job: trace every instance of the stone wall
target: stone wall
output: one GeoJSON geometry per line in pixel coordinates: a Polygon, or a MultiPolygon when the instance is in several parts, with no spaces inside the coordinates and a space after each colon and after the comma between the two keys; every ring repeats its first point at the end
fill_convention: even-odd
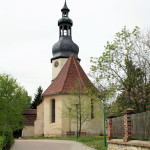
{"type": "Polygon", "coordinates": [[[128,142],[123,142],[123,140],[121,139],[114,139],[109,141],[108,142],[108,150],[150,150],[150,141],[146,141],[132,140],[128,142]]]}

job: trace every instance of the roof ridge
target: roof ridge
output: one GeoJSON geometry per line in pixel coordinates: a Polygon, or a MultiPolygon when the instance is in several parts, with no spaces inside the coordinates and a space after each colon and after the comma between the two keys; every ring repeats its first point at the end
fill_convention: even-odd
{"type": "MultiPolygon", "coordinates": [[[[70,63],[67,69],[67,74],[64,81],[61,91],[62,93],[65,83],[65,82],[68,76],[68,72],[71,64],[71,56],[70,59],[69,57],[70,61],[69,63],[70,63]]],[[[68,59],[68,61],[69,61],[69,60],[68,59]]]]}
{"type": "MultiPolygon", "coordinates": [[[[78,67],[76,63],[77,60],[76,60],[74,56],[73,60],[74,59],[75,64],[79,77],[85,88],[87,91],[87,89],[84,83],[79,70],[78,71],[78,67]]],[[[78,62],[77,61],[77,63],[78,63],[78,62]]]]}

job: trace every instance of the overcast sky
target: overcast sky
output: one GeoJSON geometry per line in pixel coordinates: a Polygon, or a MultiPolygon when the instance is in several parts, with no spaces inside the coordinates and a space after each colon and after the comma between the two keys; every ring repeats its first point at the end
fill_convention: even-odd
{"type": "MultiPolygon", "coordinates": [[[[51,84],[51,75],[52,73],[50,60],[52,57],[52,46],[59,40],[59,35],[57,23],[61,16],[61,9],[64,4],[64,0],[0,0],[0,73],[5,73],[10,74],[17,79],[17,80],[28,92],[32,97],[40,84],[44,90],[51,84]]],[[[107,41],[112,41],[116,32],[119,32],[126,25],[128,29],[132,29],[136,26],[143,28],[147,28],[150,24],[150,0],[67,0],[67,4],[70,10],[69,16],[73,21],[72,34],[73,40],[79,47],[79,58],[81,58],[81,65],[87,74],[89,73],[90,67],[90,57],[96,57],[102,55],[107,41]]]]}

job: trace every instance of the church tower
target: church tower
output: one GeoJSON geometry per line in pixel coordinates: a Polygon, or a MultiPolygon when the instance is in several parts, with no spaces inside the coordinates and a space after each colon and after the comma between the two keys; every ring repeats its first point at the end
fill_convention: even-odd
{"type": "MultiPolygon", "coordinates": [[[[84,71],[79,62],[80,60],[78,57],[79,49],[78,45],[72,41],[72,29],[73,23],[69,16],[69,10],[65,1],[64,7],[61,9],[62,13],[62,18],[58,20],[59,32],[59,41],[53,46],[52,51],[53,56],[51,60],[52,66],[52,81],[53,81],[43,93],[43,99],[42,103],[37,106],[37,110],[31,112],[31,110],[28,110],[23,114],[28,117],[27,119],[29,124],[27,124],[23,130],[23,136],[29,136],[42,137],[40,136],[49,137],[59,137],[66,136],[70,130],[69,121],[71,126],[71,130],[73,133],[77,133],[77,125],[76,118],[72,117],[71,119],[64,115],[64,112],[68,112],[68,108],[72,108],[72,110],[76,110],[76,106],[74,105],[79,103],[77,96],[72,95],[72,89],[75,89],[77,84],[80,83],[81,87],[80,92],[86,91],[90,88],[95,91],[98,92],[98,91],[91,82],[84,71]],[[70,105],[70,99],[76,99],[73,104],[70,105]],[[31,120],[33,115],[35,117],[31,125],[31,120]]],[[[87,135],[98,135],[103,134],[104,128],[103,130],[104,118],[97,117],[97,114],[101,114],[100,110],[102,110],[98,101],[94,101],[94,104],[92,98],[85,94],[81,94],[80,101],[80,109],[83,105],[82,112],[86,114],[87,121],[83,122],[81,136],[82,132],[87,135]],[[85,113],[83,110],[86,110],[85,113]]]]}
{"type": "Polygon", "coordinates": [[[78,45],[73,42],[72,39],[72,30],[73,22],[69,17],[69,11],[70,11],[68,7],[67,8],[66,0],[64,6],[61,10],[62,14],[62,18],[58,20],[59,32],[59,41],[53,46],[52,51],[53,56],[51,60],[52,66],[52,82],[55,79],[68,59],[71,54],[74,54],[76,59],[79,61],[81,60],[78,57],[79,49],[78,45]]]}

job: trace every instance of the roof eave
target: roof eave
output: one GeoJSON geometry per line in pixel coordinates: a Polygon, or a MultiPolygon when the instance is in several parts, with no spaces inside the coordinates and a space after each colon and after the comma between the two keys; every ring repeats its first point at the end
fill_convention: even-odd
{"type": "Polygon", "coordinates": [[[56,92],[56,93],[44,94],[41,96],[48,96],[61,94],[70,94],[72,92],[56,92]]]}

